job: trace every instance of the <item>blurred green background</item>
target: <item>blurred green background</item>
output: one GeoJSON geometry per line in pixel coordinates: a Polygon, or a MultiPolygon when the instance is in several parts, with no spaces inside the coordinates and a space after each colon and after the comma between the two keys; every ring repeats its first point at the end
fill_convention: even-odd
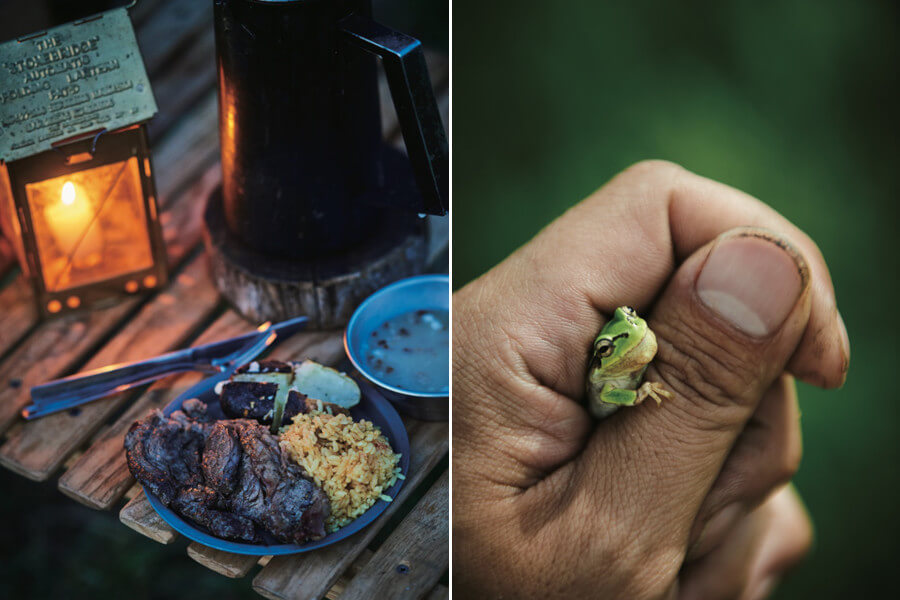
{"type": "Polygon", "coordinates": [[[773,206],[816,240],[829,264],[852,345],[851,369],[844,389],[827,392],[801,385],[805,454],[796,482],[814,519],[818,537],[812,555],[781,587],[775,598],[884,597],[884,590],[895,589],[894,562],[900,551],[900,437],[900,410],[896,388],[898,320],[894,306],[898,293],[898,120],[900,4],[890,1],[822,1],[536,2],[454,0],[453,7],[453,282],[458,288],[496,264],[554,218],[630,164],[645,158],[665,158],[752,194],[773,206]]]}

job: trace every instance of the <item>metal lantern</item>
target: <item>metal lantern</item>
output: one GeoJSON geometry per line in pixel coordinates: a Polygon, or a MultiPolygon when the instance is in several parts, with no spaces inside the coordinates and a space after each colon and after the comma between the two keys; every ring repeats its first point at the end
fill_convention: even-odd
{"type": "Polygon", "coordinates": [[[42,314],[51,315],[106,302],[122,296],[157,287],[166,282],[166,264],[145,123],[157,110],[127,11],[117,9],[0,45],[0,226],[15,248],[22,269],[30,276],[42,314]]]}

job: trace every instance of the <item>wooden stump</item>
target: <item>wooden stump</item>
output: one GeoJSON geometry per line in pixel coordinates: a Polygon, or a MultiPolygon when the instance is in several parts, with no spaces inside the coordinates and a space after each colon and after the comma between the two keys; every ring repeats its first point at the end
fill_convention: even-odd
{"type": "Polygon", "coordinates": [[[204,215],[204,237],[210,260],[214,282],[225,298],[243,315],[254,322],[277,321],[301,315],[309,316],[311,328],[326,329],[344,326],[359,303],[378,289],[394,281],[422,273],[426,264],[427,248],[424,219],[398,212],[383,227],[373,227],[371,235],[357,246],[341,254],[308,260],[288,260],[262,254],[249,248],[229,232],[225,224],[222,195],[220,187],[210,196],[204,215]]]}

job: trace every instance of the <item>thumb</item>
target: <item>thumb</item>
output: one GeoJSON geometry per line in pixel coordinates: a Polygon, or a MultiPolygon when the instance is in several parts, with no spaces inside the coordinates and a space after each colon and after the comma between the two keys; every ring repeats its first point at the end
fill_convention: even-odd
{"type": "Polygon", "coordinates": [[[740,228],[725,233],[692,255],[679,269],[657,303],[649,319],[650,326],[657,333],[660,349],[650,374],[677,395],[674,401],[645,425],[672,430],[676,426],[690,435],[692,444],[699,444],[722,461],[765,392],[784,371],[803,335],[810,316],[809,270],[804,259],[790,242],[776,234],[762,229],[740,228]]]}
{"type": "Polygon", "coordinates": [[[640,492],[636,513],[642,522],[678,524],[677,539],[686,536],[701,504],[715,480],[733,444],[764,393],[784,370],[805,330],[810,313],[809,270],[802,256],[786,239],[766,230],[744,228],[728,231],[690,256],[678,269],[647,319],[658,340],[659,350],[646,375],[646,380],[659,382],[674,394],[658,408],[653,404],[619,412],[600,424],[584,454],[592,476],[616,485],[630,480],[640,492]],[[622,445],[629,447],[623,461],[622,445]]]}

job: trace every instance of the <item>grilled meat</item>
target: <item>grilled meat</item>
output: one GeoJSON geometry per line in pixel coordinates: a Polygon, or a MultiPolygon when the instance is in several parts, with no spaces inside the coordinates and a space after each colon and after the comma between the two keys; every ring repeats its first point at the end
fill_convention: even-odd
{"type": "Polygon", "coordinates": [[[321,537],[325,535],[324,522],[330,513],[330,505],[324,493],[305,477],[302,467],[290,461],[280,448],[277,440],[265,427],[254,421],[244,419],[218,422],[212,429],[209,437],[227,458],[221,460],[217,451],[209,462],[204,454],[203,470],[208,479],[214,475],[213,471],[224,463],[228,472],[233,473],[232,477],[218,479],[219,491],[227,495],[227,504],[233,512],[248,516],[282,539],[291,540],[321,537]],[[239,468],[229,469],[236,454],[240,454],[239,468]]]}
{"type": "Polygon", "coordinates": [[[219,499],[215,491],[209,487],[200,485],[188,488],[182,488],[171,508],[186,517],[208,528],[215,536],[247,542],[261,542],[261,535],[252,519],[218,508],[219,499]]]}
{"type": "Polygon", "coordinates": [[[302,543],[325,535],[324,523],[330,512],[330,504],[324,492],[308,479],[304,470],[282,454],[276,437],[256,421],[242,419],[211,422],[202,403],[193,400],[185,402],[183,411],[177,411],[167,418],[158,410],[133,425],[126,436],[125,446],[128,465],[133,475],[166,505],[202,525],[219,537],[252,542],[265,542],[266,532],[279,541],[287,543],[302,543]]]}
{"type": "Polygon", "coordinates": [[[205,428],[208,424],[190,417],[183,411],[175,411],[169,419],[157,410],[144,419],[133,424],[126,436],[125,443],[127,463],[132,474],[167,506],[176,499],[181,488],[202,484],[201,457],[205,439],[205,428]]]}

